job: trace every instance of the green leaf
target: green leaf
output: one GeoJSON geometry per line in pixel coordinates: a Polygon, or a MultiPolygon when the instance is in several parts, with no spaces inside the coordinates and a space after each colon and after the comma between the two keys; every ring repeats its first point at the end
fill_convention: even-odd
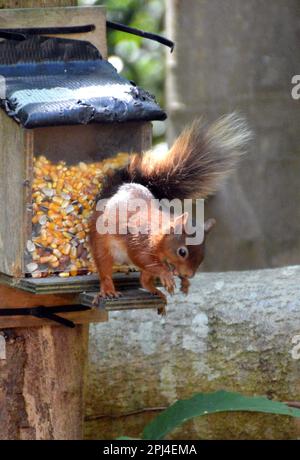
{"type": "Polygon", "coordinates": [[[184,422],[198,416],[221,412],[242,411],[257,412],[300,417],[300,409],[291,408],[285,404],[280,402],[270,400],[265,397],[258,397],[244,396],[238,393],[222,391],[218,391],[213,393],[200,393],[195,395],[191,398],[186,400],[180,400],[176,402],[171,406],[160,414],[145,427],[142,438],[149,440],[158,440],[162,439],[175,428],[184,422]]]}
{"type": "Polygon", "coordinates": [[[115,440],[142,440],[139,438],[133,438],[125,436],[121,436],[123,437],[119,437],[115,440]]]}

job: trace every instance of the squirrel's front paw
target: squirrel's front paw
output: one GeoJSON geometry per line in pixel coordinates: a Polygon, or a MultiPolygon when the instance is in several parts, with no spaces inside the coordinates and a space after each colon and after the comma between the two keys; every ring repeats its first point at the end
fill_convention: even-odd
{"type": "Polygon", "coordinates": [[[169,294],[173,295],[176,286],[174,278],[172,274],[170,273],[165,273],[161,275],[160,276],[160,280],[162,284],[162,286],[166,289],[169,294]]]}
{"type": "Polygon", "coordinates": [[[185,277],[183,277],[182,279],[181,277],[181,282],[180,291],[184,293],[186,295],[187,295],[189,290],[190,284],[189,280],[185,277]]]}

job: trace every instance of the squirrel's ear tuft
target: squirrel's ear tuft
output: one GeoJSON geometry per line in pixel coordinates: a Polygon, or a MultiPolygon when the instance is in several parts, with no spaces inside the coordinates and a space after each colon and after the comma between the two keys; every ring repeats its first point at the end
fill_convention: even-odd
{"type": "Polygon", "coordinates": [[[189,216],[188,212],[184,212],[183,214],[177,217],[176,216],[175,223],[175,227],[180,226],[184,227],[186,224],[189,216]]]}
{"type": "Polygon", "coordinates": [[[209,219],[205,221],[204,226],[204,230],[205,234],[208,234],[214,226],[216,224],[216,220],[213,218],[209,218],[209,219]]]}
{"type": "Polygon", "coordinates": [[[171,225],[171,229],[173,229],[174,233],[177,234],[182,234],[183,232],[183,230],[188,220],[189,216],[188,212],[184,212],[184,213],[176,217],[171,225]]]}

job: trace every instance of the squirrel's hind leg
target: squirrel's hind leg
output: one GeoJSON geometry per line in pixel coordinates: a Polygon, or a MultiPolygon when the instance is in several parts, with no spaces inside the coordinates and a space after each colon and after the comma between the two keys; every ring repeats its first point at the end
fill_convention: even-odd
{"type": "Polygon", "coordinates": [[[105,244],[104,238],[98,237],[96,244],[91,245],[95,264],[99,275],[100,281],[100,291],[98,295],[94,300],[94,304],[98,305],[99,298],[116,298],[122,295],[120,292],[116,291],[112,277],[113,271],[113,258],[105,244]]]}

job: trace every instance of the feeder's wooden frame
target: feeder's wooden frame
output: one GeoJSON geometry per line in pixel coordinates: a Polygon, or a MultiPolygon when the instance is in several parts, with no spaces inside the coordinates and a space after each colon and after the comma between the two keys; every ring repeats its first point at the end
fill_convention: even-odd
{"type": "MultiPolygon", "coordinates": [[[[113,155],[119,151],[141,152],[150,148],[151,144],[151,122],[132,122],[121,124],[99,124],[84,126],[62,126],[27,130],[22,128],[2,111],[0,111],[0,140],[1,144],[0,159],[0,194],[2,201],[0,208],[0,308],[13,307],[13,303],[8,302],[7,298],[9,291],[3,284],[9,285],[9,289],[15,288],[27,290],[30,280],[25,278],[25,249],[27,240],[31,239],[32,231],[32,203],[33,157],[41,152],[48,157],[60,159],[59,154],[62,144],[74,163],[83,159],[82,152],[90,159],[104,155],[113,155]]],[[[74,289],[74,279],[70,278],[62,282],[56,277],[50,277],[41,283],[47,286],[43,296],[30,297],[32,301],[19,307],[44,306],[59,306],[57,295],[60,299],[60,305],[80,304],[80,299],[74,294],[87,290],[88,279],[83,276],[76,279],[76,286],[74,289]]],[[[28,327],[49,324],[49,320],[30,317],[0,316],[0,328],[24,326],[28,327]]],[[[107,320],[108,315],[93,308],[87,312],[64,313],[60,315],[80,324],[107,320]]],[[[128,277],[124,275],[124,285],[128,281],[128,277]]],[[[40,283],[36,280],[36,287],[40,283]]]]}
{"type": "Polygon", "coordinates": [[[151,147],[151,122],[137,122],[87,125],[88,126],[60,126],[27,130],[21,127],[4,113],[0,110],[0,140],[1,144],[0,161],[0,194],[2,201],[0,209],[0,272],[18,278],[25,276],[24,255],[27,240],[31,239],[32,200],[31,195],[33,175],[33,159],[35,155],[42,154],[60,161],[59,152],[63,144],[64,153],[76,163],[76,161],[84,160],[82,153],[83,151],[87,160],[116,154],[121,151],[128,152],[140,152],[151,147]]]}

